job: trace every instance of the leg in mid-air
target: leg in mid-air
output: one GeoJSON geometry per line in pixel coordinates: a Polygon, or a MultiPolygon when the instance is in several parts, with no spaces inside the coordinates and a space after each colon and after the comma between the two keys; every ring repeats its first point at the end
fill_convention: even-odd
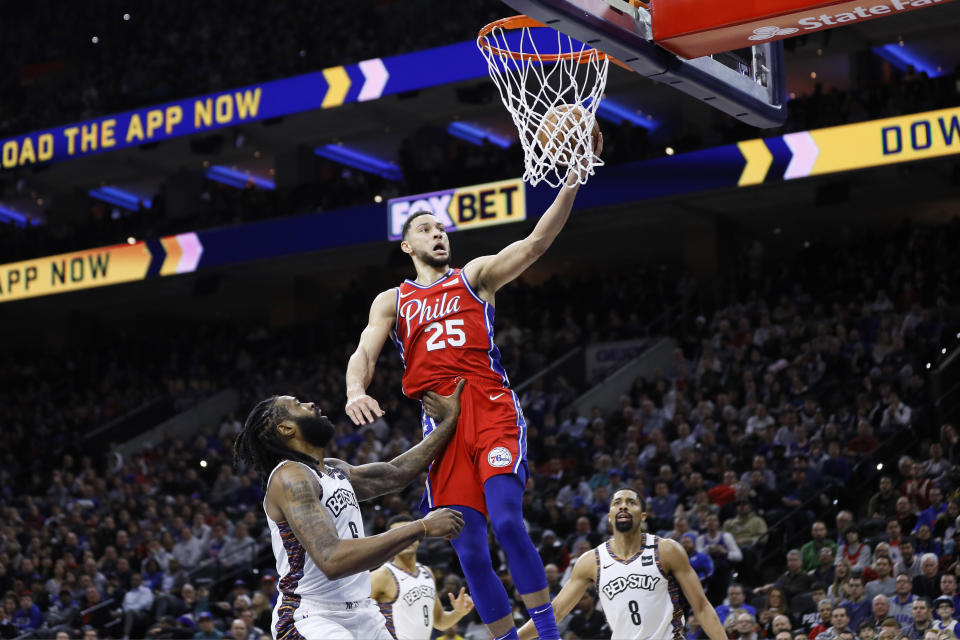
{"type": "Polygon", "coordinates": [[[525,473],[522,466],[519,475],[503,474],[490,477],[484,485],[491,525],[497,540],[506,553],[512,577],[539,635],[542,640],[560,639],[542,561],[524,526],[522,508],[525,473]]]}
{"type": "Polygon", "coordinates": [[[488,544],[487,521],[484,515],[471,507],[458,505],[449,507],[463,514],[464,526],[459,537],[451,541],[460,561],[476,609],[480,617],[496,640],[512,638],[517,638],[509,597],[501,582],[493,568],[488,544]]]}

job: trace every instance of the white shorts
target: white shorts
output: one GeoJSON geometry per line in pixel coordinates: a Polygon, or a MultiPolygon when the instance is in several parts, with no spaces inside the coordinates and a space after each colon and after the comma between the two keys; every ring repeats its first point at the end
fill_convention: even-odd
{"type": "Polygon", "coordinates": [[[333,603],[312,599],[308,596],[301,596],[301,602],[292,615],[292,625],[288,622],[279,624],[279,611],[282,598],[274,609],[271,630],[272,637],[276,640],[294,640],[300,638],[308,640],[395,640],[386,628],[386,621],[374,600],[369,598],[353,603],[333,603]]]}

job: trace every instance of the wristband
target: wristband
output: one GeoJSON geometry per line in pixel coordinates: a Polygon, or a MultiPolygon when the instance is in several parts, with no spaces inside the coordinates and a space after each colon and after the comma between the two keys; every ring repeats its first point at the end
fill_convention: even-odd
{"type": "Polygon", "coordinates": [[[424,538],[428,537],[428,530],[426,525],[422,518],[417,521],[420,522],[424,529],[424,538]]]}

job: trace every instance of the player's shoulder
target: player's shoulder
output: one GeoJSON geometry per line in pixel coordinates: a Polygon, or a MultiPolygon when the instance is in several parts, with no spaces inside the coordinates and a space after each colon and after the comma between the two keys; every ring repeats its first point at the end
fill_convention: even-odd
{"type": "Polygon", "coordinates": [[[372,307],[376,309],[379,308],[388,309],[391,311],[394,309],[399,291],[400,286],[395,286],[380,292],[373,300],[372,307]]]}
{"type": "Polygon", "coordinates": [[[428,575],[431,579],[435,579],[435,576],[431,568],[423,564],[417,562],[417,566],[428,575]]]}
{"type": "Polygon", "coordinates": [[[676,541],[670,538],[660,537],[656,537],[654,543],[656,545],[658,554],[660,556],[661,562],[665,570],[671,570],[677,567],[680,561],[687,559],[687,554],[683,547],[676,541]]]}

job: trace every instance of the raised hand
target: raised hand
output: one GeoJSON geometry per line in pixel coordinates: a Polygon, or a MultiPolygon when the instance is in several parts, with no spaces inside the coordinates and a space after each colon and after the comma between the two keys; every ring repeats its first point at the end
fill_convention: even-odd
{"type": "Polygon", "coordinates": [[[461,588],[459,595],[455,598],[453,593],[448,593],[450,603],[456,613],[462,615],[466,615],[475,607],[471,597],[466,592],[465,586],[461,588]]]}
{"type": "Polygon", "coordinates": [[[356,396],[348,401],[345,406],[345,412],[355,425],[360,426],[374,422],[385,413],[380,407],[378,402],[370,396],[364,394],[356,396]]]}

